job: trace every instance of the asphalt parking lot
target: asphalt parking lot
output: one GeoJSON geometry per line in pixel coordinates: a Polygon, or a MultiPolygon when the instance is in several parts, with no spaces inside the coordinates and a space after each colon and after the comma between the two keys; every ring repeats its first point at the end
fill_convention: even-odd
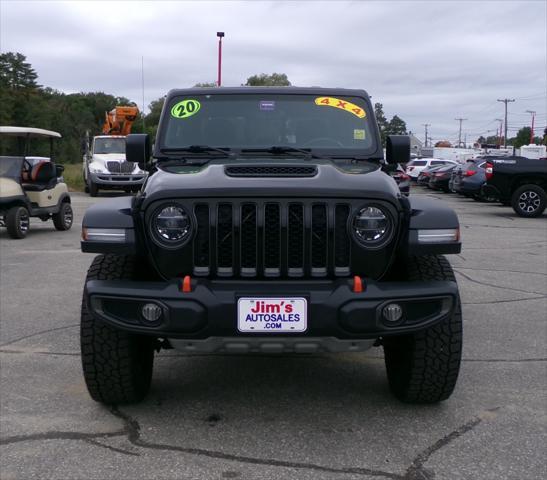
{"type": "Polygon", "coordinates": [[[547,213],[536,219],[518,218],[510,208],[415,188],[415,194],[432,196],[455,207],[462,225],[463,252],[449,258],[457,273],[463,303],[464,325],[464,359],[456,391],[448,401],[435,406],[410,406],[399,403],[389,394],[381,350],[377,349],[361,354],[294,356],[185,356],[163,351],[157,355],[151,393],[142,404],[109,409],[90,400],[81,373],[78,326],[82,286],[92,255],[79,252],[80,221],[87,206],[98,201],[82,194],[72,194],[76,221],[70,232],[55,232],[52,223],[32,219],[28,238],[17,241],[9,239],[4,228],[0,232],[0,344],[1,372],[0,423],[0,479],[352,479],[547,479],[546,453],[547,437],[547,213]]]}

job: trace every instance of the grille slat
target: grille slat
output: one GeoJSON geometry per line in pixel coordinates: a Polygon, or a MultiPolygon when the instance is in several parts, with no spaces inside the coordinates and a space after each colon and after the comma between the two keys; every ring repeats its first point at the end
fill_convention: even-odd
{"type": "Polygon", "coordinates": [[[130,162],[124,161],[125,162],[112,161],[108,161],[106,165],[110,173],[120,173],[127,174],[133,172],[134,168],[134,162],[130,162]]]}
{"type": "Polygon", "coordinates": [[[237,276],[248,278],[260,277],[277,278],[283,277],[300,278],[307,276],[322,277],[333,274],[337,276],[349,276],[351,244],[347,229],[350,208],[349,204],[317,203],[312,204],[291,200],[256,202],[236,201],[221,201],[216,204],[199,203],[194,206],[197,232],[194,238],[193,260],[195,275],[202,276],[232,277],[237,276]]]}

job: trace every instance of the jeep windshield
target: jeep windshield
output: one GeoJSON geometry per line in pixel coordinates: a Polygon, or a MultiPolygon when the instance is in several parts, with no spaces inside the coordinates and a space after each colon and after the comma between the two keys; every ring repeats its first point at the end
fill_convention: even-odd
{"type": "Polygon", "coordinates": [[[95,139],[94,146],[94,154],[125,154],[125,138],[99,138],[101,137],[95,139]]]}
{"type": "Polygon", "coordinates": [[[306,94],[270,94],[254,93],[236,94],[217,93],[172,97],[163,114],[161,136],[158,140],[162,157],[185,156],[197,153],[214,155],[215,148],[245,156],[282,155],[287,157],[310,156],[321,154],[336,157],[364,157],[376,150],[374,126],[375,122],[364,98],[350,96],[325,96],[306,94]],[[192,146],[206,146],[200,153],[192,146]]]}

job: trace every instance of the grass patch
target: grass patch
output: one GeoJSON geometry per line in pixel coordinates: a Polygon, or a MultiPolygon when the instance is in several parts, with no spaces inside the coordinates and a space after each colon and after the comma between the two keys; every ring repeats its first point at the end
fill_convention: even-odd
{"type": "Polygon", "coordinates": [[[78,163],[79,164],[64,164],[65,169],[63,173],[64,180],[68,187],[69,191],[83,192],[85,187],[82,171],[82,165],[78,163]]]}

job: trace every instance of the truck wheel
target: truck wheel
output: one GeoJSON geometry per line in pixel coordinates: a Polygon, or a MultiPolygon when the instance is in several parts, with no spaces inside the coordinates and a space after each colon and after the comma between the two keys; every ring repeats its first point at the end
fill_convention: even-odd
{"type": "Polygon", "coordinates": [[[511,200],[511,204],[514,210],[519,216],[531,218],[540,216],[546,208],[547,200],[547,194],[540,186],[532,184],[528,184],[520,187],[513,193],[511,200]]]}
{"type": "MultiPolygon", "coordinates": [[[[112,327],[93,317],[88,310],[84,294],[81,310],[81,351],[84,376],[89,393],[94,400],[107,404],[135,403],[142,400],[149,391],[152,376],[154,353],[154,337],[132,334],[112,327]]],[[[107,280],[130,279],[135,277],[136,264],[133,256],[99,255],[94,260],[88,271],[87,280],[107,280]]]]}
{"type": "MultiPolygon", "coordinates": [[[[460,367],[462,348],[462,324],[461,305],[459,298],[451,317],[425,330],[412,334],[384,338],[385,362],[390,389],[397,398],[406,403],[435,403],[448,398],[454,390],[460,367]]],[[[407,270],[406,278],[411,281],[420,281],[443,280],[455,281],[454,274],[447,260],[442,256],[410,257],[406,266],[407,270]]]]}
{"type": "Polygon", "coordinates": [[[92,181],[90,180],[89,179],[88,186],[88,190],[91,197],[97,197],[99,190],[98,185],[92,181]]]}
{"type": "Polygon", "coordinates": [[[57,230],[62,231],[68,230],[71,228],[73,221],[73,211],[71,205],[67,202],[63,202],[60,207],[59,213],[53,214],[53,221],[54,225],[57,230]]]}
{"type": "Polygon", "coordinates": [[[6,225],[9,236],[14,239],[20,239],[25,238],[28,232],[30,222],[29,217],[29,213],[26,207],[22,206],[14,206],[7,211],[6,218],[6,225]]]}

